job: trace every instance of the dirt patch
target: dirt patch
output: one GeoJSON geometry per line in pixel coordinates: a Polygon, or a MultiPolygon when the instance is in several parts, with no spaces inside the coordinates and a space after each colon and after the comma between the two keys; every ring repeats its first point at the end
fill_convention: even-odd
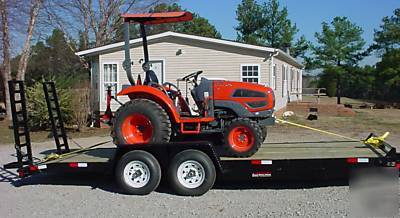
{"type": "MultiPolygon", "coordinates": [[[[316,128],[329,131],[358,139],[362,139],[368,136],[369,133],[373,133],[380,135],[388,131],[390,135],[387,140],[391,144],[400,148],[400,110],[394,109],[354,109],[356,116],[324,116],[320,115],[317,120],[311,121],[307,120],[305,116],[295,112],[296,115],[289,118],[288,119],[293,122],[316,128]]],[[[320,135],[320,133],[315,132],[303,129],[303,131],[297,127],[293,127],[287,130],[286,134],[290,133],[292,139],[292,134],[297,132],[302,133],[306,133],[314,135],[320,135]]]]}
{"type": "Polygon", "coordinates": [[[339,105],[327,103],[321,103],[297,102],[293,102],[288,104],[284,111],[292,111],[298,114],[302,115],[306,115],[310,112],[310,108],[317,108],[318,110],[318,114],[322,116],[354,116],[357,114],[350,108],[344,107],[344,105],[339,105]]]}

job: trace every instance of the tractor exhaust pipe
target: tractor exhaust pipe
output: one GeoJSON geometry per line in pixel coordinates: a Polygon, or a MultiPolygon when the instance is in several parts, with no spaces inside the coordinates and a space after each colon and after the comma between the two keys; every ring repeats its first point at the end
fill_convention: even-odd
{"type": "Polygon", "coordinates": [[[124,24],[124,39],[125,43],[124,47],[125,53],[125,59],[123,63],[123,67],[126,72],[128,80],[132,86],[135,86],[135,80],[133,79],[131,67],[130,50],[130,39],[129,26],[130,26],[129,22],[125,21],[124,24]]]}

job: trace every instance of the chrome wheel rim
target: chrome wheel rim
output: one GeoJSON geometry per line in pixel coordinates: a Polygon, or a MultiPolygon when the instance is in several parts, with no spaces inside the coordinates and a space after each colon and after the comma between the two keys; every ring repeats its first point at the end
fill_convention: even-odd
{"type": "Polygon", "coordinates": [[[205,172],[204,167],[198,162],[193,160],[189,160],[180,164],[178,168],[177,173],[178,181],[185,187],[191,189],[196,188],[202,185],[205,179],[205,172]]]}
{"type": "Polygon", "coordinates": [[[124,181],[130,186],[134,188],[141,188],[148,184],[150,180],[150,171],[148,165],[141,161],[131,161],[125,166],[124,171],[124,181]]]}

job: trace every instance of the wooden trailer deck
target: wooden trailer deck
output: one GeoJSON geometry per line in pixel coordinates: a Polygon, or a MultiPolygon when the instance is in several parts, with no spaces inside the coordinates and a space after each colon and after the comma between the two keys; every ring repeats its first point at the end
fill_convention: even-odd
{"type": "MultiPolygon", "coordinates": [[[[247,158],[234,158],[222,157],[221,160],[251,160],[256,159],[279,160],[311,159],[327,159],[338,158],[361,157],[375,158],[386,155],[380,150],[372,149],[361,142],[347,141],[326,141],[322,142],[301,142],[279,143],[264,143],[256,154],[247,158]]],[[[75,162],[98,163],[106,163],[112,160],[116,150],[115,145],[109,144],[99,148],[97,148],[55,160],[47,162],[48,164],[52,163],[75,162]]]]}
{"type": "MultiPolygon", "coordinates": [[[[302,159],[325,159],[338,158],[361,157],[379,157],[385,155],[383,151],[379,150],[372,149],[361,142],[347,141],[326,141],[324,142],[301,142],[279,143],[264,143],[257,153],[250,157],[246,158],[239,158],[247,160],[258,159],[281,160],[302,159]]],[[[221,158],[224,160],[232,160],[238,158],[221,158]]]]}

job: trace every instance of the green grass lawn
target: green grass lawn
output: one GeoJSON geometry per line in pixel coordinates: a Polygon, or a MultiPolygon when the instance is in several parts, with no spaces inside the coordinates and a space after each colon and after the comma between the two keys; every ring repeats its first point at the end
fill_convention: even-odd
{"type": "MultiPolygon", "coordinates": [[[[109,136],[110,130],[108,129],[93,128],[89,128],[82,132],[79,132],[71,130],[67,130],[67,135],[72,138],[78,138],[96,136],[109,136]]],[[[13,134],[12,129],[9,128],[10,123],[11,122],[7,121],[2,120],[4,121],[0,121],[0,145],[3,144],[9,144],[14,142],[14,138],[13,134]]],[[[32,143],[33,142],[41,142],[50,140],[54,140],[53,139],[48,137],[50,133],[50,130],[46,131],[34,131],[30,133],[32,143]]]]}

